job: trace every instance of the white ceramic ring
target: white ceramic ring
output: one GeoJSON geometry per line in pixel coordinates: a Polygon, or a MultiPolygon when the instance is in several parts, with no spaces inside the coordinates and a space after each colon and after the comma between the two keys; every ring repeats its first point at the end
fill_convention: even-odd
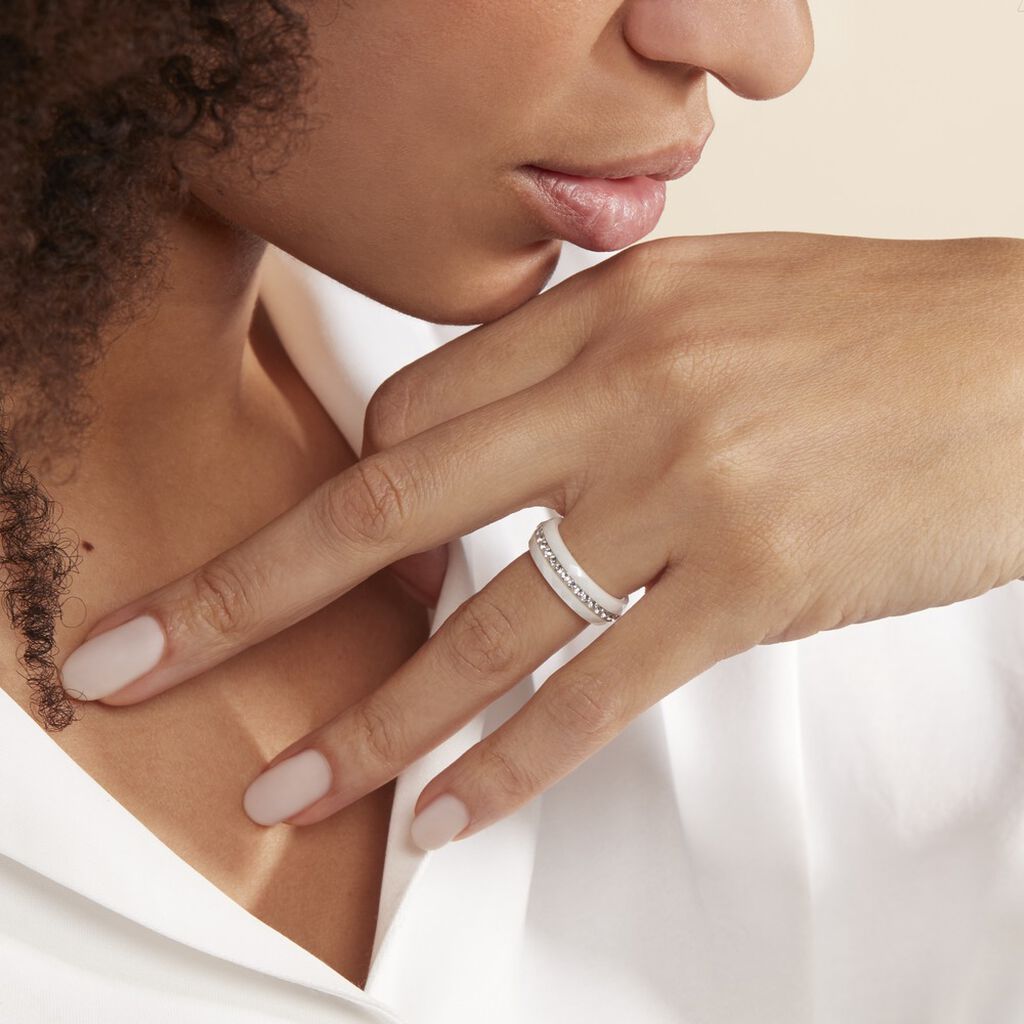
{"type": "Polygon", "coordinates": [[[574,611],[589,622],[601,625],[609,625],[618,619],[628,606],[629,598],[616,597],[605,590],[587,573],[569,551],[561,537],[559,527],[561,516],[556,516],[539,524],[531,536],[529,551],[534,562],[555,593],[574,611]]]}

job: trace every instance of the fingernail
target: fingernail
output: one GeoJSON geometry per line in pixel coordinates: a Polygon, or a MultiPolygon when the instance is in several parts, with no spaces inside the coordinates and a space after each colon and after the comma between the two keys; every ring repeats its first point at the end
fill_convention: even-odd
{"type": "Polygon", "coordinates": [[[153,616],[146,615],[137,617],[88,640],[71,653],[60,670],[65,691],[81,700],[94,700],[105,697],[122,688],[156,666],[163,653],[165,642],[164,633],[159,623],[153,616]]]}
{"type": "Polygon", "coordinates": [[[413,819],[410,832],[413,842],[423,850],[434,850],[446,844],[455,836],[465,829],[469,822],[470,816],[464,804],[452,794],[443,794],[431,803],[413,819]]]}
{"type": "Polygon", "coordinates": [[[261,774],[250,784],[243,797],[243,806],[246,813],[257,825],[273,825],[296,814],[324,796],[331,789],[332,777],[330,765],[325,756],[315,749],[308,749],[279,763],[261,774]]]}

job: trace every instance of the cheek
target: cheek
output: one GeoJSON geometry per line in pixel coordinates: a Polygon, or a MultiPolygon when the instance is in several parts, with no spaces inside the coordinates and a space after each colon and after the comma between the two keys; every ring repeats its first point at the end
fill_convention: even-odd
{"type": "Polygon", "coordinates": [[[544,239],[515,205],[510,195],[495,186],[478,188],[481,197],[479,217],[465,216],[459,203],[444,190],[434,199],[422,180],[402,189],[401,180],[362,179],[358,170],[325,176],[319,161],[298,156],[274,176],[255,185],[245,173],[231,167],[192,180],[192,192],[213,210],[336,280],[398,310],[441,324],[476,324],[496,319],[536,295],[554,271],[561,243],[544,239]]]}
{"type": "Polygon", "coordinates": [[[256,185],[224,165],[193,191],[213,208],[332,277],[393,307],[438,322],[471,324],[494,318],[527,300],[541,288],[552,272],[560,247],[538,231],[507,183],[515,167],[542,154],[558,121],[559,89],[573,79],[568,42],[575,38],[565,24],[551,25],[552,13],[566,9],[555,1],[516,0],[407,0],[403,3],[376,1],[339,6],[332,21],[313,25],[315,75],[307,106],[313,128],[274,177],[256,185]]]}
{"type": "Polygon", "coordinates": [[[330,23],[313,27],[314,53],[319,70],[312,105],[340,146],[350,148],[350,163],[357,156],[374,172],[405,162],[426,174],[442,171],[456,179],[512,161],[517,165],[550,136],[546,128],[566,106],[578,112],[594,41],[606,21],[610,0],[407,0],[364,0],[347,6],[330,23]],[[581,24],[580,8],[589,10],[590,25],[581,24]]]}

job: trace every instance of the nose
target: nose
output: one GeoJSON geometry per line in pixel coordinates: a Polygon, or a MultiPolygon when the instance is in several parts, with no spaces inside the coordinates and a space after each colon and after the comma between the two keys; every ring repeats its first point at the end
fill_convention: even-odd
{"type": "Polygon", "coordinates": [[[770,99],[787,93],[804,77],[813,56],[813,30],[806,0],[627,0],[622,25],[626,41],[637,54],[650,60],[683,63],[703,68],[740,96],[751,99],[770,99]]]}

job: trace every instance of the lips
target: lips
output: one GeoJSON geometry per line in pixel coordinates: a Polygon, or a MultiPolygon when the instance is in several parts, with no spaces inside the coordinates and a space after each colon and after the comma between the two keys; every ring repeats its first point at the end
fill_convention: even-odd
{"type": "Polygon", "coordinates": [[[665,203],[665,182],[642,176],[613,179],[579,177],[545,169],[528,166],[523,168],[524,177],[531,187],[527,196],[544,225],[555,236],[592,251],[611,251],[630,245],[653,230],[661,216],[665,203]]]}
{"type": "Polygon", "coordinates": [[[660,181],[674,180],[688,173],[698,162],[711,133],[710,128],[698,139],[640,156],[634,156],[602,163],[543,165],[547,169],[556,170],[562,173],[578,177],[589,178],[616,179],[630,177],[647,177],[660,181]]]}
{"type": "Polygon", "coordinates": [[[525,165],[519,169],[520,192],[546,230],[556,237],[593,251],[612,251],[631,245],[652,231],[663,213],[667,181],[676,179],[688,173],[698,161],[709,134],[698,142],[612,163],[552,167],[525,165]]]}

